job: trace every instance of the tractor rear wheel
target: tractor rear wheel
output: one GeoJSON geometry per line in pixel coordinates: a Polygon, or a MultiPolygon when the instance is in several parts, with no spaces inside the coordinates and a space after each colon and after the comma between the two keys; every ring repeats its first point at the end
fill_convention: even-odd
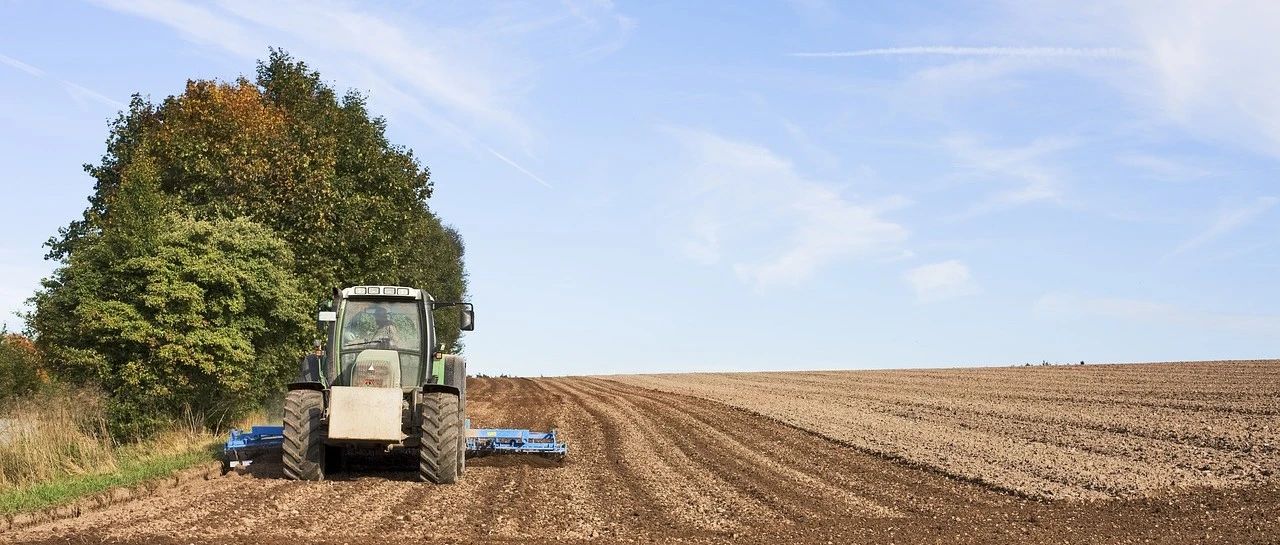
{"type": "Polygon", "coordinates": [[[284,427],[282,452],[283,471],[286,477],[296,480],[322,481],[325,474],[325,430],[321,419],[324,412],[324,397],[322,392],[313,390],[292,390],[287,393],[284,408],[284,427]]]}
{"type": "Polygon", "coordinates": [[[459,457],[464,451],[459,449],[459,439],[461,435],[461,426],[458,396],[452,393],[440,392],[423,393],[419,407],[419,412],[421,419],[421,433],[419,449],[419,478],[423,481],[439,484],[451,484],[457,482],[460,464],[459,457]]]}

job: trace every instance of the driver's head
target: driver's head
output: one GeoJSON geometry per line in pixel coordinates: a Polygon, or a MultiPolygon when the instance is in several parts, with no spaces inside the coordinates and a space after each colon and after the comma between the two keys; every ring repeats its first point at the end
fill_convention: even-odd
{"type": "Polygon", "coordinates": [[[391,322],[388,309],[378,305],[371,310],[378,325],[380,326],[388,324],[391,322]]]}

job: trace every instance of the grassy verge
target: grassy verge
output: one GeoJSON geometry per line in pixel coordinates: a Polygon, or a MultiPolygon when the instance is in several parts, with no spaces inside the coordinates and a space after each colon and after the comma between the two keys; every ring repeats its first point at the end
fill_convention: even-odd
{"type": "Polygon", "coordinates": [[[106,432],[105,404],[100,393],[83,390],[49,389],[0,408],[0,507],[0,515],[36,510],[65,503],[115,487],[132,486],[214,459],[218,439],[192,423],[175,423],[171,429],[141,443],[120,445],[111,440],[106,432]]]}
{"type": "Polygon", "coordinates": [[[32,511],[67,503],[79,498],[122,486],[132,486],[176,472],[213,459],[212,443],[203,448],[182,453],[172,453],[134,459],[127,459],[117,462],[117,469],[112,472],[80,475],[67,475],[48,481],[0,492],[0,515],[32,511]]]}

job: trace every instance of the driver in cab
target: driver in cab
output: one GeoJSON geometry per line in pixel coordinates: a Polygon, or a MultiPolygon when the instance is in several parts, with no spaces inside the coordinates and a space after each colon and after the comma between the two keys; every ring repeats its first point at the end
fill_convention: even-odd
{"type": "Polygon", "coordinates": [[[386,348],[395,349],[398,337],[398,332],[396,327],[392,321],[388,309],[381,306],[377,306],[370,310],[375,320],[376,329],[370,338],[370,341],[385,341],[386,348]]]}

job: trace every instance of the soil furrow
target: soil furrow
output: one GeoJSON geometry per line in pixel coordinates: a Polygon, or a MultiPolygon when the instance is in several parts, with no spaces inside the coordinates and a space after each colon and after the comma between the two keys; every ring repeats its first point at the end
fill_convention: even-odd
{"type": "MultiPolygon", "coordinates": [[[[143,499],[2,534],[0,542],[60,543],[293,545],[297,543],[380,545],[390,542],[507,543],[932,543],[952,545],[987,543],[1275,543],[1280,516],[1280,488],[1274,480],[1245,483],[1236,488],[1192,487],[1173,492],[1148,486],[1151,496],[1090,501],[1043,501],[995,491],[1001,489],[1047,497],[1112,497],[1141,478],[1151,479],[1191,457],[1226,465],[1234,459],[1209,455],[1244,451],[1206,449],[1090,428],[1051,415],[1065,405],[1062,396],[1100,397],[1104,391],[1151,397],[1177,391],[1177,380],[1198,381],[1178,396],[1212,404],[1228,381],[1255,380],[1278,367],[1258,364],[1248,373],[1225,373],[1220,381],[1202,373],[1216,364],[1169,378],[1156,374],[1145,384],[1139,370],[1116,369],[1072,375],[1120,383],[1095,390],[1037,369],[985,370],[978,381],[962,372],[914,371],[901,376],[882,371],[866,381],[855,373],[772,374],[751,376],[719,375],[535,379],[482,378],[469,381],[468,414],[476,427],[557,427],[571,449],[563,464],[525,455],[472,459],[460,484],[440,487],[417,482],[414,457],[354,456],[346,471],[318,484],[283,480],[277,459],[261,458],[245,472],[209,481],[194,481],[143,499]],[[1042,407],[1033,399],[1002,394],[989,384],[1010,372],[1017,390],[1044,389],[1042,407]],[[1018,418],[1016,407],[1036,408],[1030,416],[1018,418]],[[973,402],[982,398],[994,405],[988,413],[973,402]],[[976,384],[991,395],[975,398],[976,384]]],[[[1276,426],[1251,418],[1212,420],[1224,437],[1274,437],[1276,426]]],[[[1198,418],[1194,410],[1165,409],[1157,418],[1198,418]]],[[[1269,471],[1273,454],[1254,452],[1257,472],[1269,471]]],[[[1249,395],[1276,390],[1278,381],[1263,381],[1249,395]]],[[[1128,404],[1106,409],[1127,415],[1128,404]]],[[[1212,477],[1225,469],[1196,470],[1212,477]]]]}

